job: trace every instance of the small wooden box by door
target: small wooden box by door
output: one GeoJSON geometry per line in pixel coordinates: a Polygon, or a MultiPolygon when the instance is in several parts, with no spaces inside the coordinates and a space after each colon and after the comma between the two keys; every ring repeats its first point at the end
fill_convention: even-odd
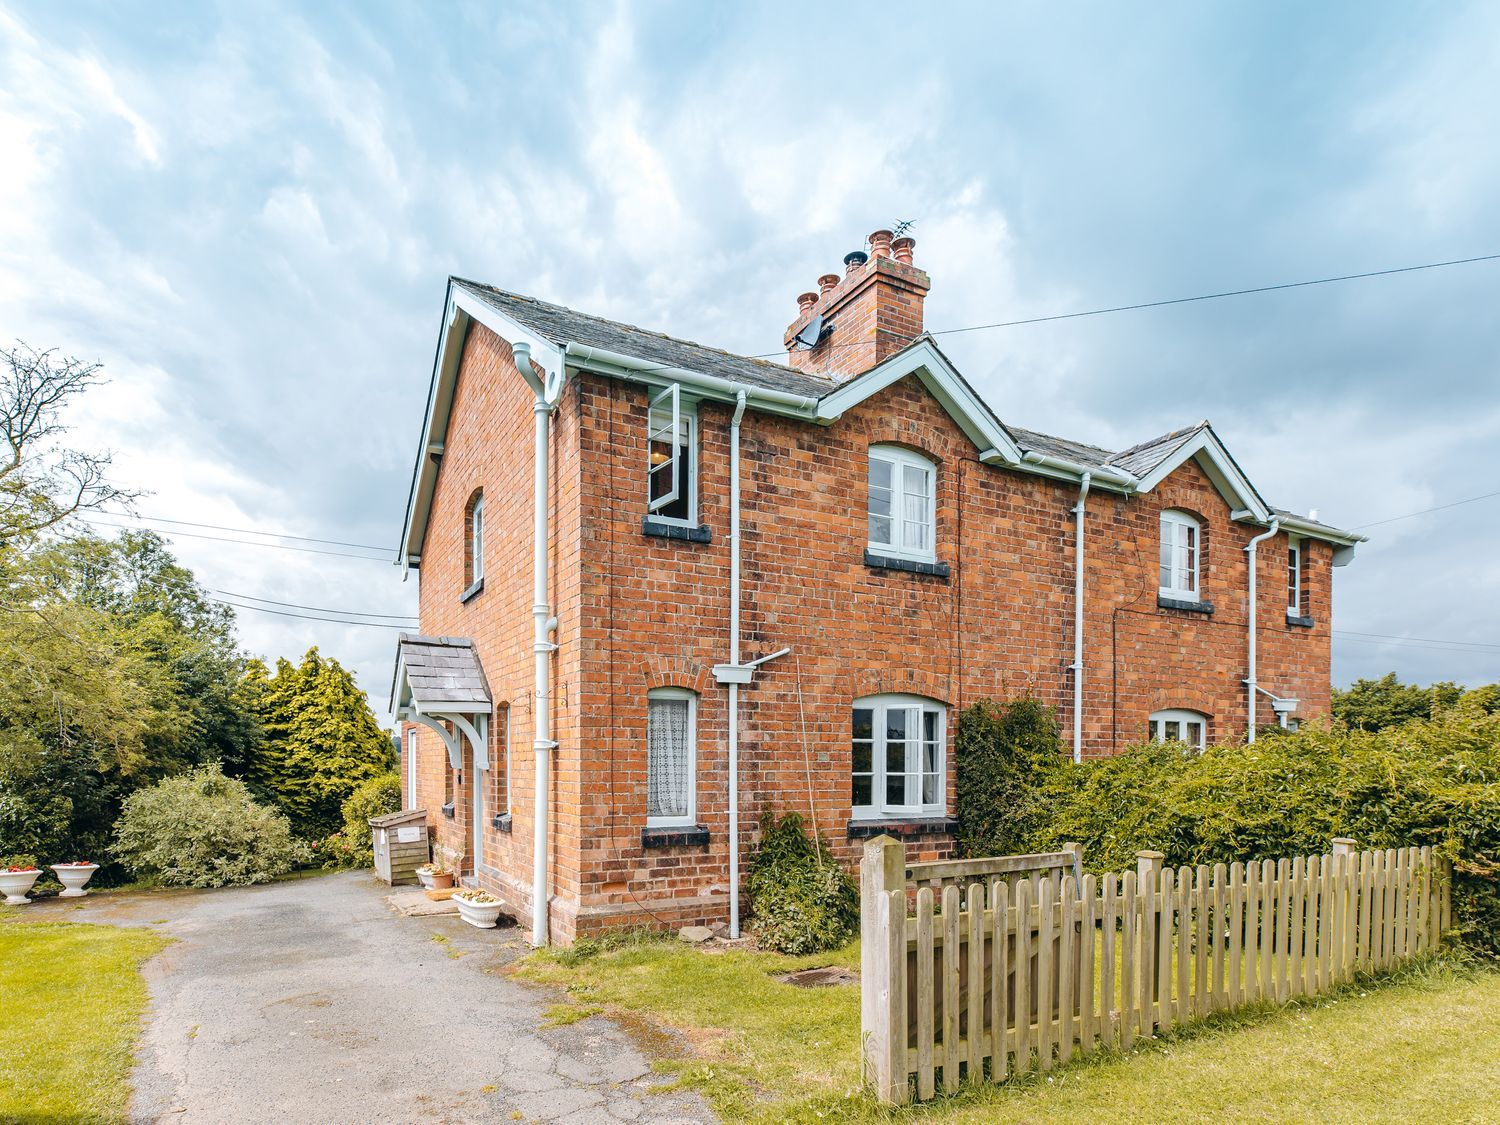
{"type": "Polygon", "coordinates": [[[402,810],[370,819],[373,838],[374,865],[377,876],[390,885],[417,884],[416,868],[429,862],[430,849],[425,810],[402,810]]]}

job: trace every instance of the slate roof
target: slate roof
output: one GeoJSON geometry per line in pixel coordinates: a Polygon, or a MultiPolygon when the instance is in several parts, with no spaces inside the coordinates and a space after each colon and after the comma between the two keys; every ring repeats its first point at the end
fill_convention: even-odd
{"type": "Polygon", "coordinates": [[[573,343],[596,347],[625,355],[777,391],[817,398],[838,386],[836,379],[799,370],[763,359],[744,356],[591,315],[468,280],[453,278],[453,282],[524,326],[560,346],[573,343]]]}
{"type": "MultiPolygon", "coordinates": [[[[397,677],[405,670],[406,682],[414,701],[419,704],[451,703],[472,704],[487,709],[491,702],[491,695],[472,641],[466,638],[415,635],[403,633],[398,638],[397,677]]],[[[393,685],[392,709],[396,710],[401,685],[398,679],[393,685]]]]}
{"type": "Polygon", "coordinates": [[[1183,444],[1209,425],[1206,421],[1193,426],[1169,432],[1113,455],[1110,463],[1137,476],[1145,476],[1164,461],[1183,444]]]}

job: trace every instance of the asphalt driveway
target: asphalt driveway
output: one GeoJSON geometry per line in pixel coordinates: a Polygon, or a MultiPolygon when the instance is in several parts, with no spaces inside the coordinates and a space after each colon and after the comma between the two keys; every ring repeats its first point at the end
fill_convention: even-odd
{"type": "Polygon", "coordinates": [[[68,920],[154,926],[178,940],[145,967],[152,1000],[135,1075],[132,1120],[152,1122],[466,1122],[470,1121],[707,1122],[712,1116],[698,1097],[681,1093],[656,1093],[646,1057],[621,1028],[598,1016],[564,1027],[543,1027],[554,996],[506,977],[502,969],[527,951],[515,928],[480,931],[453,917],[399,918],[384,904],[386,890],[364,871],[251,888],[98,897],[31,908],[36,916],[66,913],[68,920]]]}

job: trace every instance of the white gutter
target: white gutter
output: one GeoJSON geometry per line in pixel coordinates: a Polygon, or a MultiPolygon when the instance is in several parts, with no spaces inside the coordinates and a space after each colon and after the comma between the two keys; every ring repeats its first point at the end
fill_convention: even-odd
{"type": "Polygon", "coordinates": [[[1085,531],[1086,500],[1092,483],[1092,473],[1083,472],[1077,504],[1072,510],[1076,520],[1075,545],[1074,661],[1072,665],[1074,698],[1073,703],[1073,758],[1076,763],[1082,762],[1082,728],[1084,653],[1085,531]]]}
{"type": "Polygon", "coordinates": [[[819,399],[751,386],[681,368],[669,366],[585,345],[570,343],[562,350],[565,357],[578,360],[579,364],[595,368],[615,368],[619,374],[633,376],[650,375],[656,377],[652,381],[666,384],[675,382],[724,400],[738,401],[742,395],[759,407],[777,413],[797,415],[814,421],[819,399]]]}
{"type": "Polygon", "coordinates": [[[1248,559],[1248,676],[1245,682],[1247,690],[1247,742],[1253,744],[1256,739],[1256,724],[1255,720],[1257,685],[1257,550],[1259,543],[1277,534],[1280,528],[1280,519],[1273,518],[1267,530],[1252,538],[1244,548],[1248,559]]]}
{"type": "MultiPolygon", "coordinates": [[[[730,536],[731,558],[730,581],[730,665],[738,667],[740,663],[741,536],[740,531],[741,506],[740,459],[741,422],[747,405],[748,394],[743,388],[738,390],[730,430],[730,536]]],[[[729,937],[736,940],[740,937],[739,818],[738,790],[739,781],[738,702],[739,683],[732,680],[728,684],[728,747],[729,769],[728,813],[729,823],[729,884],[730,906],[729,937]]]]}
{"type": "Polygon", "coordinates": [[[550,661],[558,646],[548,638],[557,627],[549,602],[549,419],[566,372],[562,364],[554,379],[550,372],[544,386],[537,386],[531,367],[531,349],[528,343],[520,342],[512,345],[515,363],[537,394],[533,403],[534,421],[533,619],[534,689],[533,695],[535,770],[533,818],[532,945],[538,947],[549,944],[549,815],[552,754],[558,744],[550,738],[550,661]]]}
{"type": "Polygon", "coordinates": [[[1022,460],[1027,464],[1064,473],[1077,478],[1089,474],[1095,483],[1107,484],[1126,491],[1132,491],[1140,484],[1139,478],[1124,470],[1110,467],[1088,467],[1076,462],[1032,451],[1024,453],[1022,460]]]}

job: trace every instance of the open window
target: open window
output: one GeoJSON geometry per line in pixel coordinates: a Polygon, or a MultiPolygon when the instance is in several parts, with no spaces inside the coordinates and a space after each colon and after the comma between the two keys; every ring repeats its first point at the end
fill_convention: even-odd
{"type": "Polygon", "coordinates": [[[673,384],[651,398],[648,420],[648,512],[653,519],[692,525],[696,517],[696,463],[695,418],[691,409],[682,402],[680,384],[673,384]]]}
{"type": "Polygon", "coordinates": [[[935,464],[920,455],[898,446],[877,445],[870,448],[868,471],[868,547],[872,552],[918,561],[935,561],[935,464]]]}
{"type": "Polygon", "coordinates": [[[1160,562],[1159,595],[1165,598],[1183,601],[1200,601],[1200,560],[1201,528],[1197,519],[1185,512],[1174,510],[1162,512],[1160,519],[1160,562]]]}
{"type": "Polygon", "coordinates": [[[647,827],[681,827],[696,825],[695,790],[696,752],[696,694],[689,690],[677,688],[659,688],[648,694],[647,759],[647,827]]]}
{"type": "Polygon", "coordinates": [[[1207,716],[1199,712],[1181,709],[1169,709],[1153,713],[1149,720],[1149,737],[1151,741],[1181,743],[1196,751],[1203,751],[1206,743],[1207,716]]]}
{"type": "Polygon", "coordinates": [[[908,818],[942,816],[946,810],[945,765],[946,709],[943,703],[917,696],[891,694],[865,697],[854,701],[852,712],[852,815],[854,819],[908,818]]]}

